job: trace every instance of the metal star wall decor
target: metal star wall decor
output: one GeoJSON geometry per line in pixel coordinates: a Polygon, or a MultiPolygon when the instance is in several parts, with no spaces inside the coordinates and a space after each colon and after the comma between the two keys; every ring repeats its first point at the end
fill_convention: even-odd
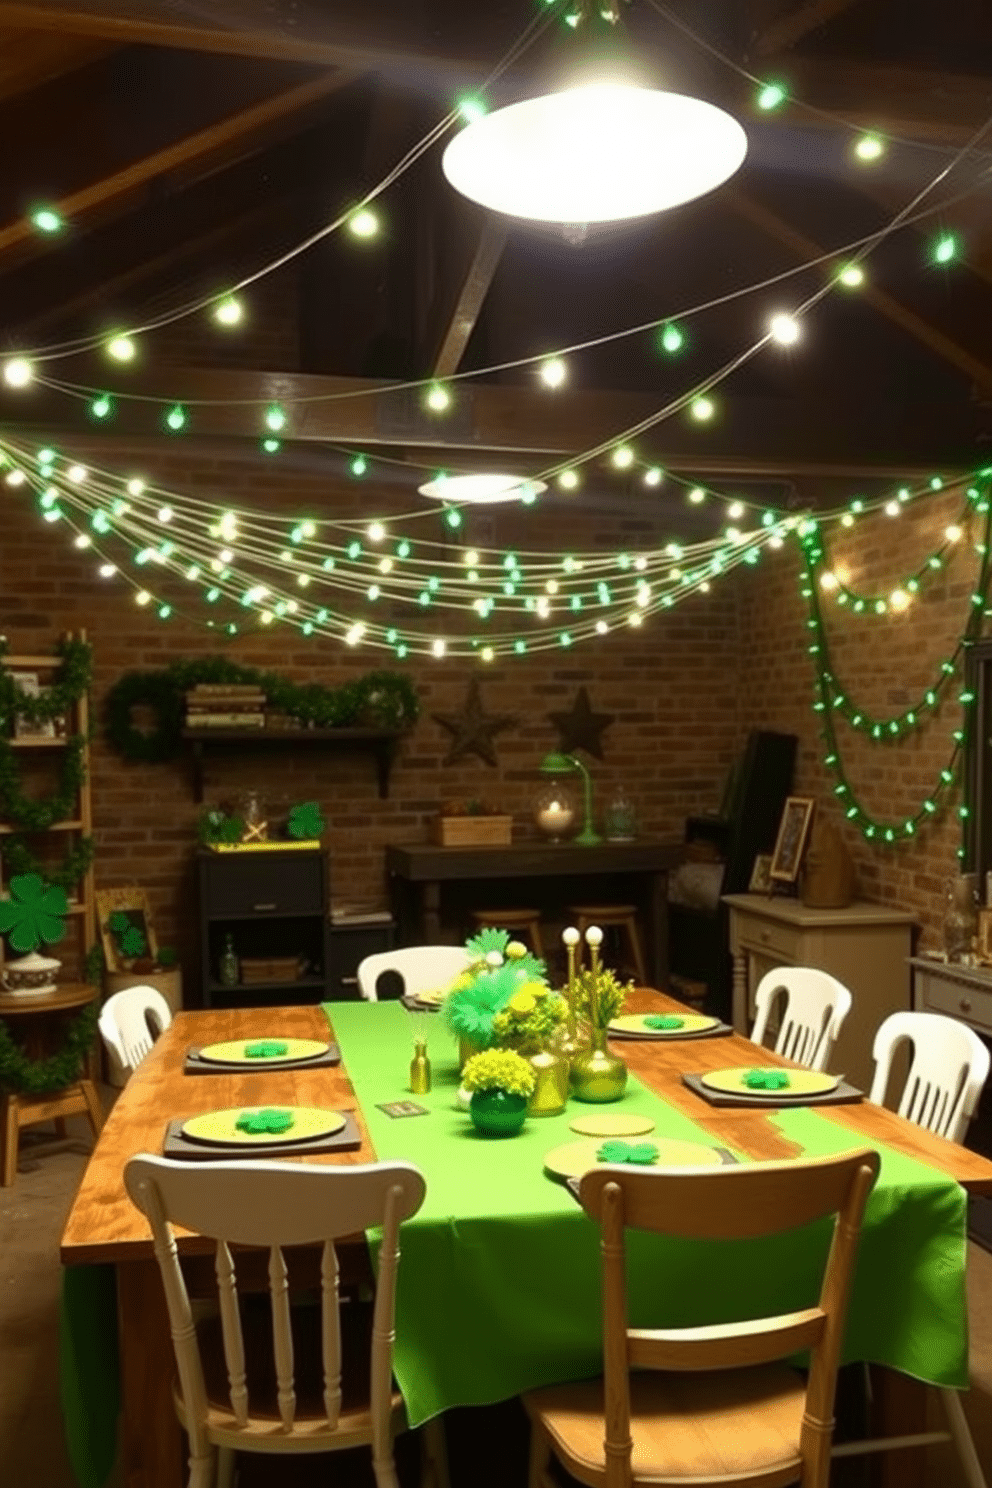
{"type": "Polygon", "coordinates": [[[603,758],[602,732],[614,722],[615,715],[601,714],[592,711],[587,688],[583,686],[579,688],[570,712],[552,712],[547,715],[559,731],[561,753],[570,754],[580,747],[599,759],[603,758]]]}
{"type": "Polygon", "coordinates": [[[452,735],[452,741],[443,763],[448,766],[468,754],[474,754],[494,768],[497,764],[494,735],[517,724],[519,719],[514,715],[488,715],[483,708],[478,681],[473,680],[469,685],[465,703],[461,713],[456,715],[431,714],[432,718],[452,735]]]}

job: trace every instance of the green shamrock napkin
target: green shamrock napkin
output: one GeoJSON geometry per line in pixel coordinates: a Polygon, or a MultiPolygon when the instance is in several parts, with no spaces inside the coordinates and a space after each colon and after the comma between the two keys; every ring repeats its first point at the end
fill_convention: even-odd
{"type": "Polygon", "coordinates": [[[263,1041],[245,1044],[244,1053],[247,1058],[256,1059],[279,1057],[288,1053],[288,1044],[283,1041],[263,1040],[263,1041]]]}
{"type": "Polygon", "coordinates": [[[607,1141],[597,1150],[596,1157],[598,1162],[611,1163],[626,1163],[640,1165],[652,1165],[659,1155],[659,1148],[651,1143],[631,1143],[617,1139],[607,1141]]]}
{"type": "Polygon", "coordinates": [[[789,1088],[791,1082],[788,1074],[782,1070],[762,1068],[748,1071],[742,1078],[742,1083],[747,1087],[753,1089],[776,1090],[789,1088]]]}
{"type": "Polygon", "coordinates": [[[245,1112],[236,1120],[236,1129],[252,1134],[282,1134],[294,1125],[294,1117],[290,1110],[264,1109],[256,1112],[245,1112]]]}
{"type": "Polygon", "coordinates": [[[685,1019],[675,1015],[649,1015],[644,1018],[644,1027],[656,1030],[674,1030],[684,1027],[685,1019]]]}

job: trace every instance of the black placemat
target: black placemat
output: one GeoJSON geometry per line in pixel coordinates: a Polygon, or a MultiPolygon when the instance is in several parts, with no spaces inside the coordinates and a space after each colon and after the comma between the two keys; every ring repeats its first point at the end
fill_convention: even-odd
{"type": "Polygon", "coordinates": [[[166,1129],[162,1152],[163,1156],[187,1161],[253,1160],[327,1154],[360,1149],[362,1142],[361,1134],[353,1115],[344,1111],[345,1126],[337,1132],[292,1144],[273,1146],[253,1146],[213,1145],[188,1139],[181,1133],[186,1117],[170,1121],[166,1129]]]}
{"type": "Polygon", "coordinates": [[[339,1046],[335,1043],[330,1043],[326,1052],[319,1057],[307,1060],[282,1061],[277,1063],[264,1059],[235,1064],[223,1064],[199,1058],[202,1046],[191,1046],[187,1049],[183,1067],[183,1075],[239,1075],[245,1073],[279,1073],[287,1071],[330,1068],[339,1065],[341,1061],[339,1046]]]}
{"type": "Polygon", "coordinates": [[[778,1093],[773,1097],[765,1097],[712,1090],[702,1083],[702,1076],[695,1074],[682,1074],[682,1081],[686,1086],[713,1106],[729,1108],[733,1107],[759,1109],[798,1108],[807,1106],[849,1104],[860,1102],[864,1098],[863,1092],[842,1080],[834,1090],[817,1094],[797,1095],[790,1097],[778,1093]]]}
{"type": "Polygon", "coordinates": [[[714,1027],[683,1033],[675,1030],[663,1036],[634,1031],[618,1031],[608,1030],[608,1040],[627,1041],[637,1041],[657,1043],[670,1043],[726,1036],[735,1032],[731,1026],[721,1022],[714,1027]]]}

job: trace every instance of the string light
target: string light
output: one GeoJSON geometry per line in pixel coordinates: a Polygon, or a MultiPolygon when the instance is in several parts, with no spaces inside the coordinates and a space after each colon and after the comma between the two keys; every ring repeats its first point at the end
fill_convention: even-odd
{"type": "Polygon", "coordinates": [[[782,106],[788,98],[788,92],[784,84],[777,82],[768,82],[761,86],[755,100],[757,107],[764,112],[771,112],[782,106]]]}
{"type": "Polygon", "coordinates": [[[241,301],[233,295],[227,295],[216,304],[213,310],[213,317],[217,323],[226,328],[231,328],[241,324],[244,318],[244,311],[241,301]]]}
{"type": "Polygon", "coordinates": [[[697,422],[708,422],[714,417],[716,409],[714,401],[707,396],[700,395],[693,399],[689,405],[689,411],[692,418],[697,422]]]}
{"type": "Polygon", "coordinates": [[[168,429],[175,434],[181,432],[186,428],[188,421],[188,414],[181,404],[176,404],[170,409],[165,418],[165,423],[168,429]]]}
{"type": "Polygon", "coordinates": [[[437,413],[445,412],[450,408],[452,400],[450,392],[443,384],[435,383],[429,388],[425,399],[426,405],[430,411],[437,413]]]}
{"type": "Polygon", "coordinates": [[[21,357],[15,357],[5,362],[3,368],[4,381],[12,388],[21,389],[27,386],[32,382],[34,375],[33,366],[28,359],[21,357]]]}
{"type": "Polygon", "coordinates": [[[555,357],[542,362],[539,369],[539,376],[542,383],[549,389],[559,389],[567,379],[567,370],[565,362],[561,358],[555,357]]]}
{"type": "Polygon", "coordinates": [[[944,233],[934,243],[932,254],[934,262],[941,265],[946,264],[954,260],[958,253],[958,241],[954,233],[944,233]]]}
{"type": "Polygon", "coordinates": [[[659,342],[662,349],[667,355],[674,355],[684,349],[686,342],[686,336],[682,328],[673,322],[669,322],[662,327],[659,337],[659,342]]]}
{"type": "Polygon", "coordinates": [[[30,221],[41,232],[48,235],[52,235],[61,231],[65,225],[64,218],[52,207],[43,206],[35,209],[31,214],[30,221]]]}
{"type": "Polygon", "coordinates": [[[837,276],[839,283],[846,288],[853,289],[862,287],[865,282],[865,273],[860,264],[852,263],[844,266],[839,272],[837,276]]]}
{"type": "Polygon", "coordinates": [[[135,359],[137,349],[134,340],[127,334],[116,334],[109,339],[106,344],[106,352],[111,358],[120,363],[127,363],[135,359]]]}
{"type": "Polygon", "coordinates": [[[285,428],[287,421],[286,413],[280,405],[272,404],[267,408],[264,418],[265,426],[274,433],[278,433],[285,428]]]}
{"type": "Polygon", "coordinates": [[[783,312],[778,312],[772,316],[769,322],[769,332],[773,340],[779,344],[785,346],[793,345],[798,341],[801,333],[798,321],[790,314],[783,312]]]}
{"type": "Polygon", "coordinates": [[[371,239],[378,235],[380,228],[380,223],[376,214],[368,208],[363,208],[352,215],[348,220],[348,228],[352,235],[359,239],[371,239]]]}
{"type": "Polygon", "coordinates": [[[113,402],[109,395],[104,393],[93,399],[89,405],[89,410],[92,416],[98,419],[103,420],[111,415],[113,411],[113,402]]]}
{"type": "Polygon", "coordinates": [[[879,159],[885,151],[885,143],[879,135],[872,133],[868,133],[861,136],[854,145],[854,154],[861,162],[870,163],[879,159]]]}

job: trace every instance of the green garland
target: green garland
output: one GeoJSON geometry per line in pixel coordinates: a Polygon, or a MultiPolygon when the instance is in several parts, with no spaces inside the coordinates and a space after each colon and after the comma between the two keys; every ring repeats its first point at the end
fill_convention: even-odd
{"type": "Polygon", "coordinates": [[[278,674],[240,666],[221,657],[178,663],[158,671],[127,673],[107,692],[103,712],[105,737],[112,748],[129,761],[155,763],[170,759],[179,752],[184,721],[186,691],[199,683],[251,684],[261,688],[270,707],[313,727],[328,728],[362,724],[399,730],[411,726],[418,718],[419,704],[415,688],[407,677],[380,670],[332,689],[318,684],[296,685],[278,674]],[[136,706],[151,708],[157,722],[150,733],[136,728],[131,717],[136,706]]]}
{"type": "Polygon", "coordinates": [[[8,643],[4,637],[0,642],[0,733],[8,734],[12,731],[15,717],[20,716],[35,724],[51,721],[69,712],[71,708],[89,689],[92,671],[92,648],[84,641],[63,639],[55,648],[62,661],[50,684],[46,684],[39,697],[28,697],[17,686],[15,675],[4,667],[3,660],[8,650],[8,643]]]}
{"type": "Polygon", "coordinates": [[[23,836],[16,833],[0,838],[0,858],[4,865],[7,879],[18,874],[37,873],[44,877],[47,883],[69,890],[77,886],[89,869],[94,859],[95,849],[92,837],[80,835],[77,840],[68,850],[60,866],[54,869],[44,866],[29,849],[23,836]]]}
{"type": "Polygon", "coordinates": [[[0,737],[0,816],[13,825],[31,832],[46,831],[55,823],[72,817],[77,807],[79,791],[86,778],[83,756],[87,741],[85,734],[77,734],[66,738],[57,787],[51,796],[38,800],[31,799],[22,792],[20,781],[20,765],[16,753],[9,740],[0,737]]]}
{"type": "Polygon", "coordinates": [[[66,1088],[76,1080],[93,1041],[97,1024],[98,1009],[95,1002],[86,1007],[69,1027],[64,1044],[58,1054],[33,1060],[13,1041],[5,1024],[0,1021],[0,1089],[26,1094],[37,1095],[66,1088]]]}

